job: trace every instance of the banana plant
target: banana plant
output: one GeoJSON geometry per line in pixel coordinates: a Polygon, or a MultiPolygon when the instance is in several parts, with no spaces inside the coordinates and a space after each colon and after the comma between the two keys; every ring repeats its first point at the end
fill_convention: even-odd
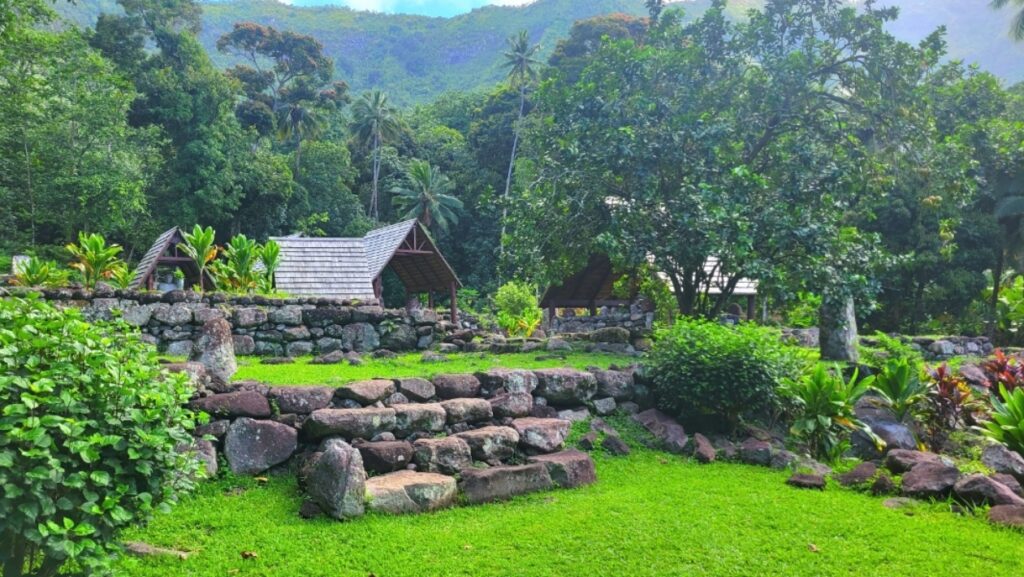
{"type": "Polygon", "coordinates": [[[1018,388],[1010,392],[1004,385],[1000,385],[999,395],[991,396],[992,410],[989,421],[983,423],[983,433],[990,438],[1005,445],[1011,450],[1024,455],[1024,388],[1018,388]]]}
{"type": "Polygon", "coordinates": [[[269,293],[273,292],[274,286],[274,276],[281,263],[280,254],[280,245],[271,238],[260,248],[260,260],[264,266],[263,274],[260,280],[260,290],[265,293],[269,293]]]}
{"type": "Polygon", "coordinates": [[[117,256],[123,248],[116,244],[108,246],[103,235],[79,233],[79,244],[68,244],[66,248],[76,260],[70,265],[81,273],[83,283],[87,289],[95,288],[96,284],[101,280],[109,278],[117,267],[125,264],[117,256]]]}
{"type": "Polygon", "coordinates": [[[203,282],[205,278],[207,269],[217,256],[219,249],[215,244],[215,230],[211,227],[203,228],[196,223],[191,233],[183,233],[185,242],[178,245],[179,249],[195,262],[200,272],[199,292],[203,291],[203,282]]]}
{"type": "Polygon", "coordinates": [[[14,276],[14,283],[19,286],[34,287],[56,287],[66,285],[68,278],[68,271],[64,270],[54,261],[45,261],[34,256],[16,266],[16,272],[14,276]]]}

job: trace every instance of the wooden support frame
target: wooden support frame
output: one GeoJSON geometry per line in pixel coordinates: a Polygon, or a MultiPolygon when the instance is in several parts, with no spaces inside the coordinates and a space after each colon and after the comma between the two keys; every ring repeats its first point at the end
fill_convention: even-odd
{"type": "Polygon", "coordinates": [[[452,324],[458,327],[459,317],[457,299],[457,283],[453,281],[450,285],[450,315],[452,324]]]}

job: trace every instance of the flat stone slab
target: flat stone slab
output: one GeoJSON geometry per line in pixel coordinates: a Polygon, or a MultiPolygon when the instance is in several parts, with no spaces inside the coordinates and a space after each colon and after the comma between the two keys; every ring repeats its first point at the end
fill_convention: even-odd
{"type": "Polygon", "coordinates": [[[450,399],[475,397],[479,395],[481,387],[480,382],[475,375],[468,374],[452,374],[448,375],[437,375],[432,380],[437,396],[443,399],[450,399]]]}
{"type": "Polygon", "coordinates": [[[501,418],[506,417],[515,418],[528,416],[533,408],[533,396],[526,393],[501,393],[489,399],[492,409],[493,416],[501,418]]]}
{"type": "Polygon", "coordinates": [[[574,406],[585,402],[592,398],[597,391],[598,386],[595,376],[588,372],[566,368],[539,369],[535,373],[539,381],[537,392],[546,398],[554,406],[574,406]]]}
{"type": "Polygon", "coordinates": [[[277,407],[280,414],[309,414],[316,410],[327,408],[330,404],[336,390],[331,387],[276,387],[269,390],[268,397],[277,407]]]}
{"type": "Polygon", "coordinates": [[[836,478],[840,484],[846,487],[852,487],[865,484],[874,479],[878,469],[876,465],[872,462],[864,462],[859,464],[853,469],[846,473],[840,475],[836,478]]]}
{"type": "Polygon", "coordinates": [[[532,418],[518,418],[512,422],[512,426],[519,435],[519,443],[527,450],[543,453],[550,453],[561,449],[568,434],[571,426],[571,422],[560,419],[554,419],[532,418]]]}
{"type": "Polygon", "coordinates": [[[508,460],[514,456],[516,448],[520,440],[518,432],[513,428],[501,426],[489,426],[456,434],[454,437],[464,440],[470,448],[473,459],[490,463],[508,460]]]}
{"type": "Polygon", "coordinates": [[[564,488],[573,488],[594,483],[597,479],[595,466],[589,455],[580,451],[572,449],[555,453],[530,457],[527,462],[534,463],[541,463],[546,467],[553,482],[558,486],[564,488]]]}
{"type": "Polygon", "coordinates": [[[361,438],[370,439],[379,433],[392,431],[396,424],[396,411],[392,408],[365,408],[361,409],[321,409],[313,412],[305,422],[302,428],[304,433],[314,439],[320,439],[332,436],[339,436],[351,439],[361,438]]]}
{"type": "Polygon", "coordinates": [[[899,449],[893,449],[888,452],[885,459],[885,466],[891,472],[898,475],[905,473],[913,469],[918,464],[925,463],[942,464],[943,462],[940,456],[936,454],[923,452],[915,450],[899,449]]]}
{"type": "Polygon", "coordinates": [[[472,455],[470,447],[466,441],[461,438],[454,436],[450,437],[419,439],[413,443],[414,454],[413,459],[419,469],[428,472],[448,474],[458,474],[461,470],[469,468],[472,464],[472,455]]]}
{"type": "Polygon", "coordinates": [[[470,423],[475,423],[491,419],[493,416],[491,405],[487,400],[478,398],[458,398],[444,401],[440,403],[447,414],[447,424],[470,423]]]}
{"type": "Polygon", "coordinates": [[[544,463],[532,463],[526,465],[493,467],[485,469],[468,469],[462,472],[460,487],[468,503],[473,504],[506,500],[516,496],[551,489],[554,484],[544,463]]]}
{"type": "Polygon", "coordinates": [[[789,485],[797,488],[806,489],[824,490],[826,485],[825,479],[822,475],[806,473],[795,473],[785,482],[789,485]]]}
{"type": "Polygon", "coordinates": [[[348,399],[356,401],[364,405],[369,405],[383,400],[396,392],[396,387],[394,382],[390,380],[377,379],[373,380],[352,382],[337,390],[337,396],[342,399],[348,399]]]}
{"type": "Polygon", "coordinates": [[[917,498],[944,498],[948,496],[959,479],[960,473],[956,467],[934,462],[923,462],[914,466],[910,471],[903,475],[901,488],[904,495],[917,498]]]}
{"type": "Polygon", "coordinates": [[[404,469],[412,462],[413,452],[413,445],[405,441],[379,441],[375,442],[364,442],[354,446],[360,452],[366,472],[384,474],[404,469]]]}
{"type": "Polygon", "coordinates": [[[455,502],[457,495],[457,484],[455,478],[441,474],[409,471],[400,471],[371,478],[366,481],[367,506],[372,511],[396,515],[428,512],[452,506],[455,502]]]}
{"type": "Polygon", "coordinates": [[[396,380],[399,391],[412,401],[421,402],[426,402],[434,398],[436,394],[435,386],[428,380],[421,378],[402,378],[396,380]]]}
{"type": "Polygon", "coordinates": [[[510,394],[532,394],[537,388],[539,384],[538,378],[532,371],[521,369],[496,368],[475,374],[485,389],[492,391],[501,389],[510,394]]]}
{"type": "Polygon", "coordinates": [[[289,459],[297,448],[298,433],[293,427],[272,421],[244,418],[236,419],[229,428],[225,438],[225,454],[232,472],[241,475],[253,475],[264,471],[289,459]]]}
{"type": "Polygon", "coordinates": [[[240,417],[263,418],[271,416],[271,407],[266,397],[256,391],[243,390],[213,395],[194,400],[190,403],[190,407],[195,410],[199,410],[218,417],[240,417]]]}
{"type": "Polygon", "coordinates": [[[437,432],[443,430],[447,419],[447,413],[442,405],[438,403],[417,404],[416,403],[392,405],[390,408],[395,411],[395,425],[394,432],[399,436],[403,437],[415,432],[437,432]]]}

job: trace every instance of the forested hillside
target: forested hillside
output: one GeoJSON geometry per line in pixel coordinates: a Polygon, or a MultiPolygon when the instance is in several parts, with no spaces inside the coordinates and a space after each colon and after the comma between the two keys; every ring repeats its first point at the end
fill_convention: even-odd
{"type": "MultiPolygon", "coordinates": [[[[326,54],[335,60],[338,77],[348,82],[356,94],[375,87],[388,91],[398,104],[424,103],[447,91],[462,91],[491,86],[503,77],[500,58],[505,38],[519,30],[528,30],[533,41],[541,43],[541,57],[547,56],[576,20],[617,12],[638,15],[646,14],[643,0],[540,0],[524,7],[487,7],[450,19],[408,15],[361,12],[335,7],[294,7],[271,0],[239,0],[228,2],[203,3],[203,27],[199,38],[218,66],[227,67],[232,61],[216,50],[216,40],[239,21],[253,21],[280,29],[311,35],[324,44],[326,54]]],[[[941,25],[948,26],[949,57],[978,63],[984,68],[1014,83],[1024,78],[1024,67],[1019,65],[1024,49],[1007,39],[1008,17],[989,8],[989,0],[884,0],[878,4],[901,7],[901,18],[890,26],[897,37],[916,42],[941,25]]],[[[75,4],[58,5],[63,13],[79,24],[91,24],[100,12],[118,10],[114,0],[80,0],[75,4]]],[[[686,0],[675,4],[684,8],[691,19],[705,12],[711,0],[686,0]]],[[[761,4],[761,0],[734,0],[728,3],[734,17],[761,4]]]]}

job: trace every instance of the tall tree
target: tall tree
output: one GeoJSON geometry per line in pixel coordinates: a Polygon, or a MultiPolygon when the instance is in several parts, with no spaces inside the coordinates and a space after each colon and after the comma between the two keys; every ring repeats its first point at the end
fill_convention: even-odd
{"type": "Polygon", "coordinates": [[[317,110],[304,102],[297,102],[284,105],[278,110],[278,131],[280,138],[294,141],[294,171],[297,175],[300,170],[302,146],[303,140],[316,137],[320,133],[321,123],[317,115],[317,110]]]}
{"type": "Polygon", "coordinates": [[[453,185],[449,178],[441,173],[440,169],[427,161],[414,159],[409,162],[405,177],[407,187],[395,187],[392,191],[396,196],[397,204],[408,211],[403,218],[415,218],[421,221],[426,228],[446,233],[451,225],[459,223],[459,214],[463,207],[463,202],[448,193],[453,185]]]}
{"type": "Polygon", "coordinates": [[[1000,9],[1010,5],[1020,7],[1014,16],[1011,25],[1011,36],[1018,41],[1024,40],[1024,0],[992,0],[991,5],[995,8],[1000,9]]]}
{"type": "Polygon", "coordinates": [[[371,150],[373,167],[372,182],[372,193],[367,214],[375,221],[379,221],[379,199],[378,188],[380,176],[382,146],[389,140],[397,139],[402,133],[404,125],[397,109],[391,105],[386,94],[378,90],[363,94],[352,106],[352,130],[357,141],[371,150]]]}
{"type": "Polygon", "coordinates": [[[507,41],[507,49],[504,54],[505,66],[508,70],[507,76],[510,86],[518,90],[519,96],[517,121],[513,127],[513,141],[503,197],[504,204],[502,215],[502,237],[504,237],[506,226],[504,221],[507,217],[507,203],[510,192],[520,137],[520,129],[526,110],[526,96],[528,88],[537,80],[539,61],[535,58],[540,46],[531,43],[528,31],[522,30],[516,35],[511,36],[507,41]]]}

